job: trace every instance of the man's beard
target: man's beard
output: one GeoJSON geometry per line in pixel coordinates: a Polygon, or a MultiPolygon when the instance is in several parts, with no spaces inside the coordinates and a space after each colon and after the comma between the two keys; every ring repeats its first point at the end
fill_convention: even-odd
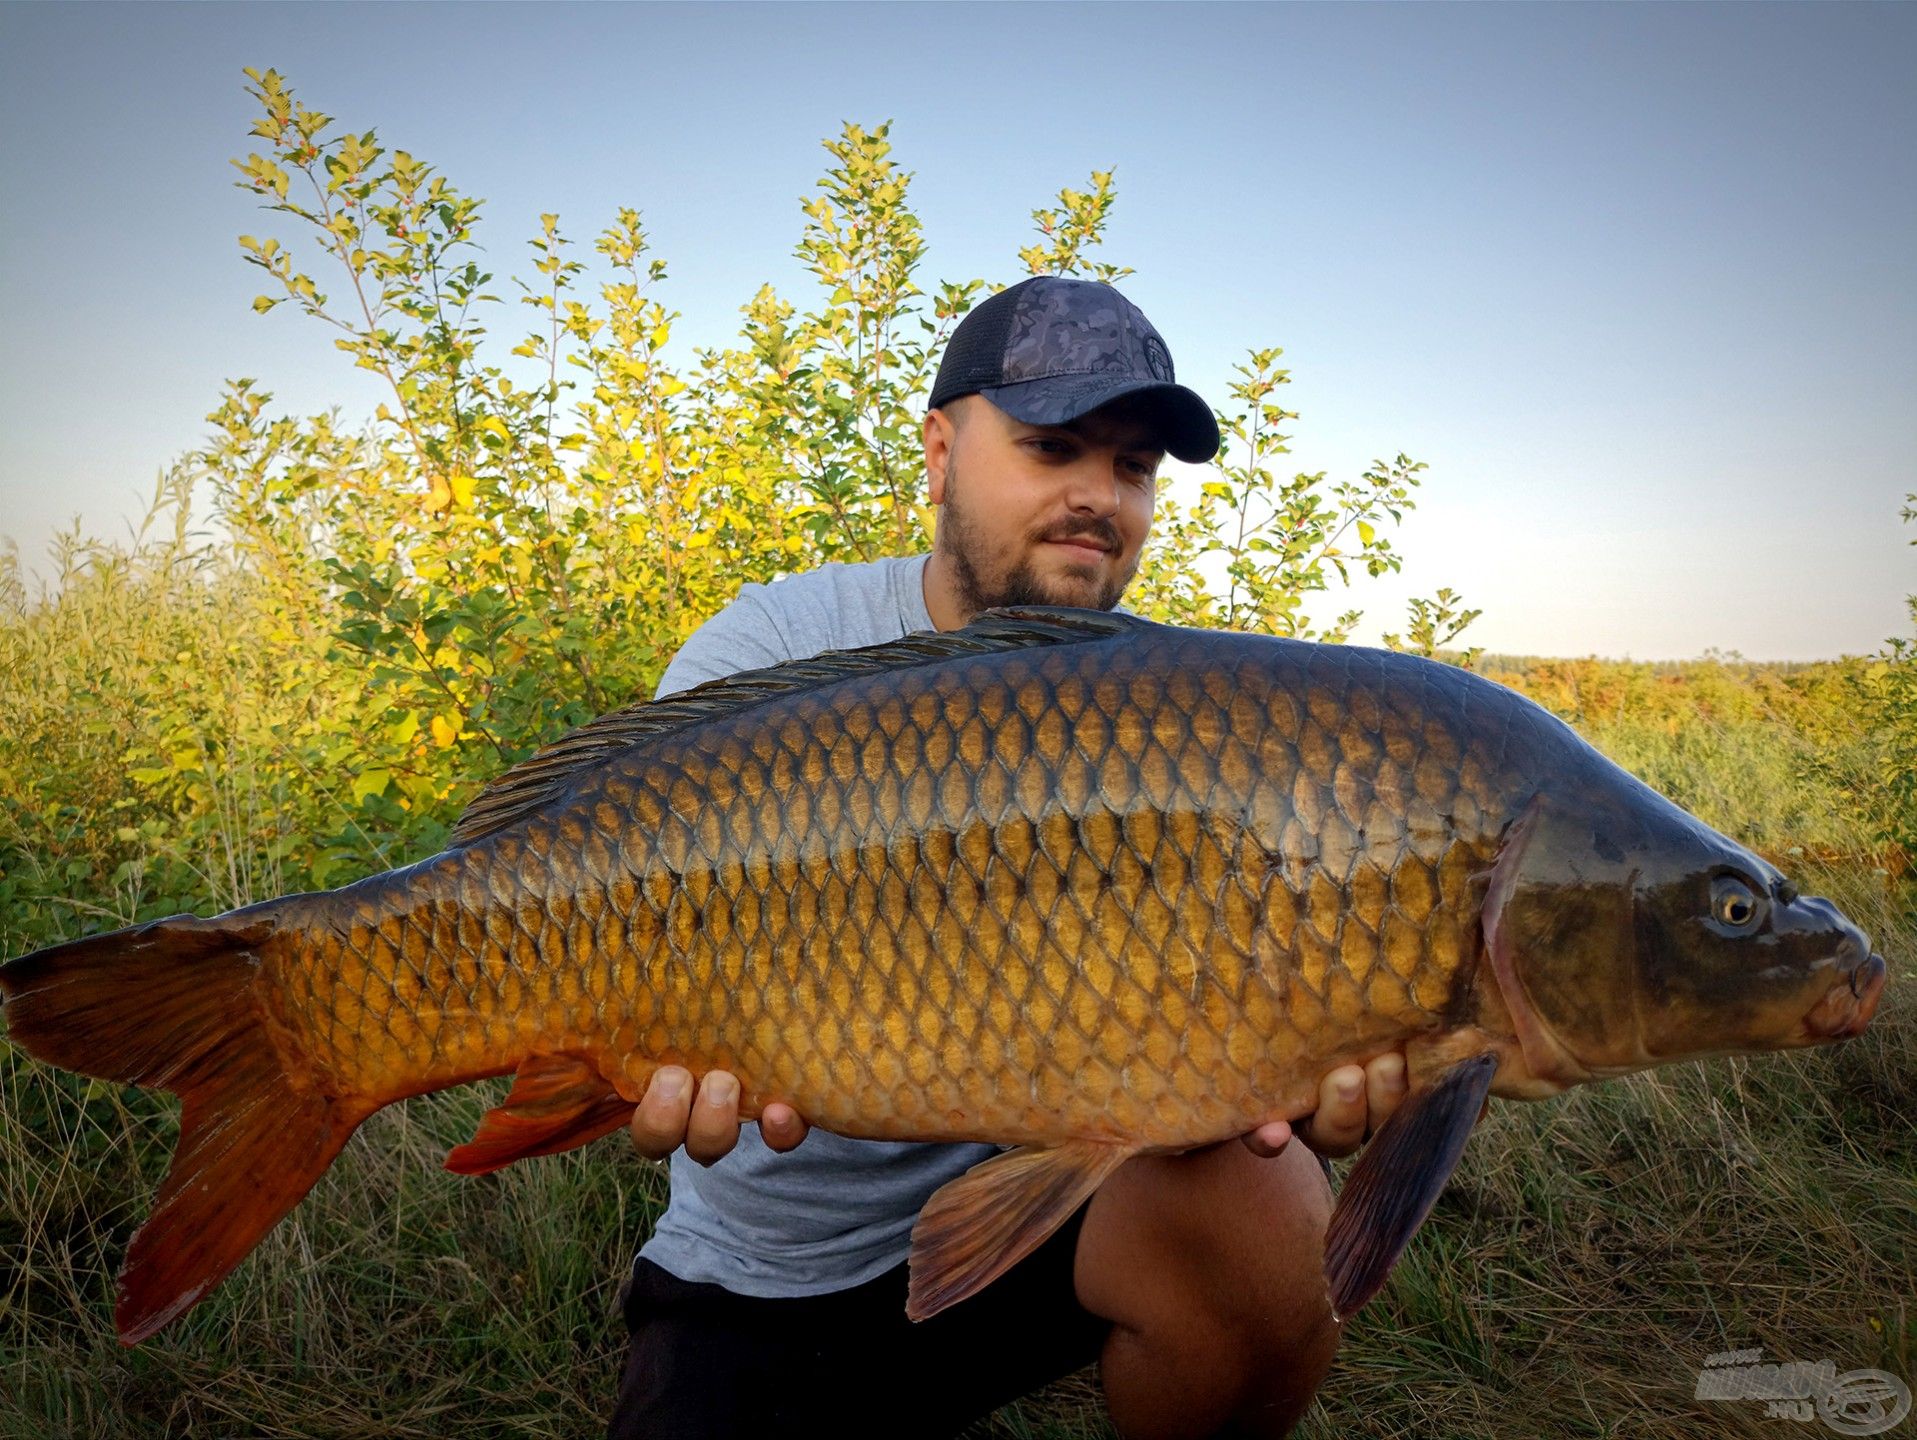
{"type": "MultiPolygon", "coordinates": [[[[1028,560],[1022,560],[1003,576],[987,576],[980,567],[990,562],[985,547],[964,508],[955,463],[948,457],[941,513],[934,545],[949,555],[963,610],[968,617],[990,608],[1063,605],[1109,610],[1118,602],[1136,567],[1114,575],[1100,584],[1089,603],[1074,592],[1059,593],[1039,577],[1028,560]]],[[[1115,555],[1123,548],[1118,531],[1109,519],[1076,517],[1053,524],[1031,538],[1035,541],[1059,540],[1090,534],[1115,555]]]]}

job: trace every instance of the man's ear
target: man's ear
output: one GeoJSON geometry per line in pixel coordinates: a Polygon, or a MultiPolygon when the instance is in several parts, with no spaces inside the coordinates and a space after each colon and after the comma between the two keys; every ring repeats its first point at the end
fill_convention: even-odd
{"type": "Polygon", "coordinates": [[[932,409],[927,412],[923,425],[923,442],[929,503],[935,506],[943,504],[946,472],[956,436],[956,427],[952,418],[942,409],[932,409]]]}

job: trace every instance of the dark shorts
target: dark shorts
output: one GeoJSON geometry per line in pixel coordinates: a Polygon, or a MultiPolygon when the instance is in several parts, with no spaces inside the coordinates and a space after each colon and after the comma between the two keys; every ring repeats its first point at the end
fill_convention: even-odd
{"type": "Polygon", "coordinates": [[[683,1281],[644,1258],[637,1260],[624,1311],[631,1343],[609,1432],[610,1440],[718,1440],[722,1437],[802,1435],[928,1437],[952,1435],[997,1407],[1095,1361],[1110,1326],[1077,1304],[1072,1267],[1084,1205],[1040,1248],[976,1295],[919,1324],[906,1320],[907,1267],[903,1264],[850,1290],[791,1299],[739,1296],[714,1284],[683,1281]]]}

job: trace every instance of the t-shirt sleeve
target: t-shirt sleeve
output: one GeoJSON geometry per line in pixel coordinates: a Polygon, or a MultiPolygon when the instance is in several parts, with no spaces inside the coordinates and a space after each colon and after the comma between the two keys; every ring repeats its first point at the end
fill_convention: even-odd
{"type": "Polygon", "coordinates": [[[732,602],[715,614],[690,636],[665,669],[654,695],[654,700],[737,672],[779,664],[793,658],[765,602],[760,597],[764,587],[749,583],[732,602]]]}

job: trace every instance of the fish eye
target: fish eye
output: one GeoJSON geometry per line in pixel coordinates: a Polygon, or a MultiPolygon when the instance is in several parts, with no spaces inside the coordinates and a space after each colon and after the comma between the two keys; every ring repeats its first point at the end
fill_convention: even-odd
{"type": "Polygon", "coordinates": [[[1710,903],[1712,918],[1731,929],[1746,930],[1754,924],[1760,913],[1760,895],[1752,886],[1736,875],[1719,875],[1712,881],[1710,903]]]}

